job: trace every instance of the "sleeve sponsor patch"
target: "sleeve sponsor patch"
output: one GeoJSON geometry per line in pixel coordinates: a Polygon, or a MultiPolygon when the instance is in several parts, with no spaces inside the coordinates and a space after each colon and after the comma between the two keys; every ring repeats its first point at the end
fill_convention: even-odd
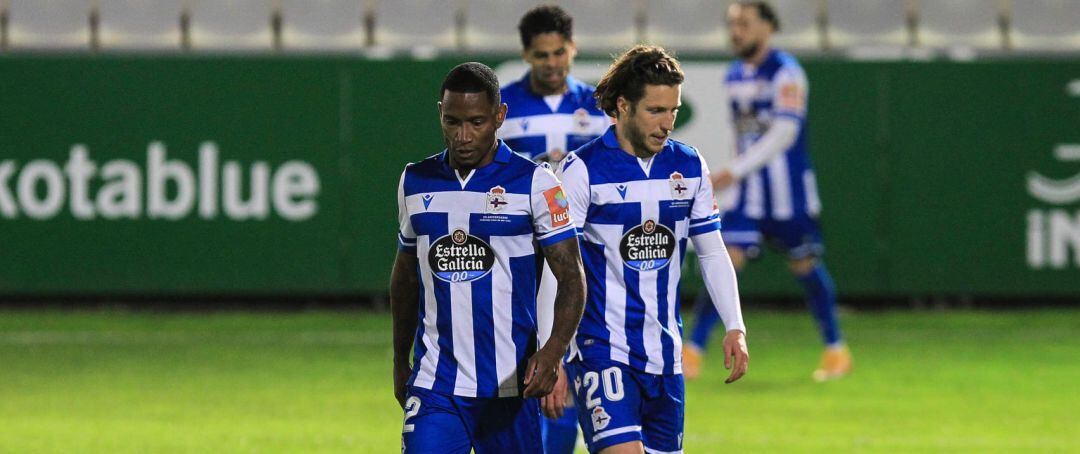
{"type": "Polygon", "coordinates": [[[553,228],[561,227],[570,223],[569,204],[567,199],[561,186],[556,186],[543,192],[546,201],[550,212],[551,220],[551,224],[553,228]]]}
{"type": "Polygon", "coordinates": [[[803,91],[799,85],[795,83],[788,83],[780,86],[779,94],[778,107],[785,109],[798,110],[803,110],[805,107],[805,97],[803,91]]]}

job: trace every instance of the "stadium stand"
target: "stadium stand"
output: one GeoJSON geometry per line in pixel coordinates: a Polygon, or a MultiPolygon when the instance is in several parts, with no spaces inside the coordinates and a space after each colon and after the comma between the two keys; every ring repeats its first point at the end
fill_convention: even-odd
{"type": "MultiPolygon", "coordinates": [[[[588,2],[567,2],[561,5],[574,17],[574,33],[578,48],[581,52],[607,54],[616,53],[633,45],[640,35],[639,20],[642,2],[635,0],[599,0],[588,2]],[[613,8],[612,5],[617,2],[624,4],[619,8],[613,8]]],[[[674,1],[666,3],[671,6],[674,1]]]]}
{"type": "Polygon", "coordinates": [[[91,3],[87,1],[71,1],[65,2],[33,0],[11,0],[7,6],[9,21],[8,26],[9,48],[14,49],[47,50],[90,50],[90,19],[91,3]]]}
{"type": "Polygon", "coordinates": [[[282,31],[283,50],[324,51],[345,51],[362,49],[366,43],[365,15],[367,14],[364,3],[359,1],[317,0],[282,0],[281,9],[283,26],[282,31]]]}
{"type": "Polygon", "coordinates": [[[465,9],[465,46],[469,51],[515,53],[521,51],[521,43],[517,28],[518,23],[523,13],[531,8],[545,2],[537,0],[515,0],[511,1],[499,0],[468,0],[465,9]]]}
{"type": "Polygon", "coordinates": [[[274,36],[272,29],[272,5],[264,0],[227,0],[223,1],[201,0],[190,3],[191,27],[191,48],[198,51],[233,52],[268,51],[273,48],[274,36]]]}
{"type": "Polygon", "coordinates": [[[432,49],[445,50],[458,48],[460,44],[459,35],[460,23],[459,16],[462,4],[459,0],[416,0],[408,1],[376,0],[374,8],[374,45],[402,49],[432,49]]]}
{"type": "Polygon", "coordinates": [[[858,46],[886,46],[903,47],[910,43],[907,25],[907,11],[906,2],[895,0],[827,0],[827,42],[830,47],[844,48],[858,46]]]}
{"type": "MultiPolygon", "coordinates": [[[[522,12],[544,0],[70,0],[66,1],[0,0],[0,49],[16,51],[125,51],[129,50],[219,52],[309,51],[322,52],[365,50],[370,56],[406,50],[418,56],[449,52],[516,53],[520,46],[515,26],[522,12]]],[[[1080,0],[772,0],[781,18],[783,32],[775,37],[775,45],[798,52],[845,52],[860,48],[888,50],[881,55],[909,56],[921,54],[908,51],[968,48],[983,51],[1052,52],[1080,52],[1080,0]]],[[[727,2],[700,0],[596,0],[559,2],[576,18],[575,34],[582,53],[606,55],[642,40],[690,53],[723,52],[729,49],[724,13],[727,2]]]]}
{"type": "Polygon", "coordinates": [[[818,50],[822,48],[821,36],[822,32],[820,27],[823,2],[819,0],[777,0],[773,2],[781,21],[781,33],[774,35],[774,41],[777,46],[794,51],[818,50]]]}
{"type": "Polygon", "coordinates": [[[724,3],[706,0],[691,0],[680,2],[648,2],[646,9],[647,22],[645,32],[646,39],[651,42],[672,49],[695,52],[709,51],[713,52],[730,47],[725,23],[726,7],[724,3]]]}
{"type": "Polygon", "coordinates": [[[1010,38],[1013,47],[1022,50],[1047,51],[1060,50],[1080,50],[1080,0],[1018,0],[1012,2],[1012,11],[1011,20],[1012,26],[1010,38]]]}
{"type": "Polygon", "coordinates": [[[1001,0],[920,0],[918,4],[918,26],[916,43],[921,46],[940,48],[954,46],[968,46],[981,49],[1001,49],[1003,45],[1000,23],[1002,17],[1001,0]]]}
{"type": "Polygon", "coordinates": [[[102,50],[170,50],[177,49],[181,41],[180,19],[183,6],[178,2],[170,0],[99,0],[98,5],[100,17],[100,42],[102,50]]]}

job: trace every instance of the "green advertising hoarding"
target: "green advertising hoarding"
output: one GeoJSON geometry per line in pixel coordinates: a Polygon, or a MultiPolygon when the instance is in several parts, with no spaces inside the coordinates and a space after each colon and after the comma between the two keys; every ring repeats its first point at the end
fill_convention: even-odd
{"type": "MultiPolygon", "coordinates": [[[[185,295],[335,295],[385,292],[396,243],[396,185],[403,165],[441,150],[435,104],[442,76],[458,61],[368,61],[344,57],[258,57],[10,56],[0,59],[0,233],[4,260],[0,262],[0,295],[114,294],[185,295]]],[[[881,296],[944,293],[1003,295],[1080,295],[1080,61],[1055,60],[966,63],[871,63],[818,60],[804,63],[810,80],[810,141],[824,207],[822,218],[829,264],[842,294],[881,296]]],[[[723,148],[722,62],[690,61],[684,99],[690,118],[680,119],[679,137],[701,148],[723,148]]],[[[796,290],[775,253],[740,276],[742,288],[749,295],[793,294],[796,290]]],[[[575,71],[587,80],[603,68],[603,62],[581,62],[575,71]]],[[[500,67],[500,78],[521,74],[512,59],[500,67]]]]}

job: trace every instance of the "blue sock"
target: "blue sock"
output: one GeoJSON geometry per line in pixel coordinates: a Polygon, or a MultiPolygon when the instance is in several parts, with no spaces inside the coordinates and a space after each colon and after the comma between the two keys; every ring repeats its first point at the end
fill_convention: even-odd
{"type": "Polygon", "coordinates": [[[832,280],[824,264],[820,262],[806,275],[797,278],[804,289],[807,299],[809,308],[817,323],[824,342],[828,347],[841,342],[842,338],[836,312],[836,291],[832,280]]]}
{"type": "Polygon", "coordinates": [[[696,316],[695,325],[691,333],[690,342],[704,351],[707,348],[712,332],[721,319],[707,292],[703,290],[696,299],[694,307],[696,316]]]}
{"type": "Polygon", "coordinates": [[[573,454],[577,438],[578,426],[578,413],[576,407],[567,407],[564,411],[564,415],[560,418],[554,420],[543,417],[542,432],[545,449],[546,454],[573,454]]]}

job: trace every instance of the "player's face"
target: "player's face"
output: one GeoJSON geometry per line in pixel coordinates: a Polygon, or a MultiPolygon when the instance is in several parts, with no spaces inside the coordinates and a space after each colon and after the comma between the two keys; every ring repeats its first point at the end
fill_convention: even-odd
{"type": "Polygon", "coordinates": [[[446,90],[439,105],[440,119],[444,141],[448,151],[451,167],[458,169],[473,169],[490,163],[494,156],[497,130],[504,121],[507,108],[506,104],[495,105],[486,93],[462,93],[446,90]]]}
{"type": "Polygon", "coordinates": [[[618,101],[619,115],[617,121],[618,126],[624,129],[623,134],[633,148],[634,154],[640,157],[651,157],[661,151],[674,127],[675,120],[681,103],[681,84],[679,85],[645,85],[644,95],[637,103],[632,105],[622,97],[618,101]]]}
{"type": "Polygon", "coordinates": [[[728,10],[727,17],[729,30],[734,52],[741,58],[746,59],[753,57],[761,47],[765,46],[772,29],[770,24],[761,18],[756,7],[734,4],[728,10]]]}
{"type": "Polygon", "coordinates": [[[529,47],[523,50],[522,57],[531,67],[530,84],[532,89],[542,95],[559,94],[566,91],[566,79],[568,75],[576,53],[576,48],[573,42],[567,39],[557,32],[548,32],[534,36],[529,47]]]}

